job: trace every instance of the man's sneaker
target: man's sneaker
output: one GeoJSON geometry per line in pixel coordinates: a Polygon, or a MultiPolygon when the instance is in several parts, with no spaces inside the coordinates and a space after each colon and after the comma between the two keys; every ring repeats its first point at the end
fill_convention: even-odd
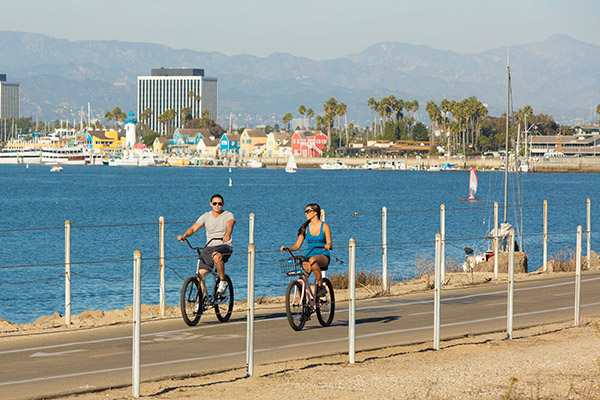
{"type": "Polygon", "coordinates": [[[199,308],[200,304],[198,303],[196,303],[194,307],[193,312],[194,314],[198,314],[199,310],[199,308]]]}
{"type": "Polygon", "coordinates": [[[324,297],[325,297],[327,293],[326,288],[324,285],[318,287],[316,295],[317,298],[324,297]]]}
{"type": "Polygon", "coordinates": [[[217,289],[217,294],[221,294],[225,293],[227,286],[227,282],[223,280],[219,282],[217,289]]]}

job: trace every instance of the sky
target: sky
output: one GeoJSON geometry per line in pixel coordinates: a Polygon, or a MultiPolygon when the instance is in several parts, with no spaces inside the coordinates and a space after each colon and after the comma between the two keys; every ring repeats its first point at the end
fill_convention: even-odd
{"type": "Polygon", "coordinates": [[[282,0],[204,0],[104,0],[100,1],[70,0],[25,0],[4,2],[0,14],[0,30],[38,33],[65,40],[114,40],[163,44],[174,48],[223,53],[227,55],[248,54],[264,57],[277,52],[284,52],[317,60],[329,59],[359,52],[370,46],[384,41],[401,42],[463,53],[478,53],[489,49],[542,41],[555,34],[563,34],[591,44],[600,45],[600,0],[425,0],[421,1],[389,0],[305,0],[301,2],[282,0]]]}

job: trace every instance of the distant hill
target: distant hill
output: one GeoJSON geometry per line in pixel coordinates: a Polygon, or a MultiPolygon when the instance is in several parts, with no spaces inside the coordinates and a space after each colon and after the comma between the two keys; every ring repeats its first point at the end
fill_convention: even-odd
{"type": "MultiPolygon", "coordinates": [[[[473,95],[488,106],[491,115],[501,115],[505,109],[506,48],[493,49],[477,54],[464,54],[402,43],[384,42],[376,44],[358,53],[335,59],[318,61],[285,53],[275,53],[267,57],[244,55],[227,56],[221,53],[173,49],[163,45],[114,41],[68,41],[37,34],[0,31],[0,73],[8,74],[8,80],[20,82],[21,91],[21,115],[38,117],[43,120],[66,119],[79,119],[79,111],[90,103],[97,117],[118,105],[124,110],[135,110],[137,76],[150,74],[152,67],[192,67],[205,69],[206,75],[219,77],[219,114],[223,117],[233,113],[238,124],[281,123],[281,116],[288,111],[297,116],[298,105],[303,104],[320,112],[325,101],[332,96],[348,105],[348,120],[367,125],[372,115],[366,103],[371,96],[377,99],[392,94],[405,100],[417,99],[421,106],[419,117],[426,120],[425,104],[431,99],[438,103],[444,98],[460,100],[473,95]]],[[[530,104],[536,113],[548,113],[561,123],[589,122],[591,110],[598,102],[600,47],[557,34],[542,42],[510,47],[510,62],[513,85],[512,92],[515,109],[530,104]]]]}

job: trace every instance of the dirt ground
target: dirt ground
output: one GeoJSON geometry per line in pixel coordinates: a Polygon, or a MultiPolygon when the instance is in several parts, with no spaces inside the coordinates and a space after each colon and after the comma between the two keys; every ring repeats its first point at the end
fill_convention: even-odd
{"type": "MultiPolygon", "coordinates": [[[[600,316],[587,316],[582,326],[570,327],[565,324],[555,324],[515,331],[513,340],[505,340],[505,333],[473,336],[442,342],[440,351],[432,351],[430,342],[422,345],[398,346],[356,353],[356,364],[349,364],[347,354],[254,366],[254,377],[245,377],[246,369],[237,369],[198,377],[147,382],[141,384],[141,397],[156,399],[194,399],[198,398],[233,399],[277,399],[295,396],[342,399],[384,398],[397,399],[600,399],[600,316]]],[[[57,314],[40,318],[32,324],[17,326],[0,321],[0,336],[9,336],[40,331],[53,331],[128,323],[131,319],[131,306],[124,310],[104,311],[88,311],[72,317],[73,325],[69,328],[62,327],[64,319],[57,314]]],[[[129,399],[132,393],[131,387],[60,397],[64,399],[129,399]]],[[[454,287],[492,282],[492,274],[448,274],[447,286],[454,287]]],[[[431,285],[431,276],[422,279],[397,285],[392,288],[392,295],[425,290],[431,285]]],[[[283,298],[258,298],[256,308],[273,307],[282,304],[283,298]]],[[[158,319],[158,306],[143,306],[142,315],[145,320],[158,319]]],[[[377,288],[362,288],[357,291],[358,297],[376,296],[377,288]]],[[[169,307],[166,314],[171,318],[180,315],[177,307],[169,307]]],[[[335,290],[338,301],[348,298],[345,290],[335,290]]],[[[534,279],[542,276],[535,274],[524,274],[516,280],[534,279]]],[[[238,302],[235,308],[244,309],[246,303],[238,302]]]]}

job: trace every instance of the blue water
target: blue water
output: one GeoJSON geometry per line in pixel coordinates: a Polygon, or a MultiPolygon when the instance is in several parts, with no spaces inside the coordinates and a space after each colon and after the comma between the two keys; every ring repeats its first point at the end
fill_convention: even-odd
{"type": "MultiPolygon", "coordinates": [[[[359,170],[341,171],[300,170],[295,174],[287,174],[281,169],[176,168],[148,168],[68,166],[60,173],[49,173],[49,166],[0,165],[0,211],[4,222],[0,231],[0,318],[25,323],[55,312],[64,313],[64,221],[72,222],[72,313],[77,314],[87,309],[122,309],[132,303],[132,256],[135,249],[141,250],[143,259],[142,302],[149,304],[158,304],[158,218],[165,216],[167,304],[177,305],[182,279],[194,272],[193,252],[175,240],[202,213],[210,209],[208,203],[212,193],[222,193],[227,208],[235,214],[234,253],[226,269],[235,284],[236,300],[246,299],[248,230],[249,213],[255,213],[256,273],[256,295],[282,295],[288,280],[280,275],[277,260],[283,257],[276,249],[294,244],[298,227],[304,220],[303,211],[306,204],[317,201],[326,212],[326,220],[331,226],[334,245],[333,256],[345,263],[333,262],[330,270],[337,273],[347,271],[348,241],[353,236],[357,242],[357,268],[372,271],[381,267],[381,207],[388,207],[389,271],[397,277],[409,276],[415,272],[415,260],[427,257],[433,261],[433,239],[439,228],[439,206],[444,202],[446,209],[447,258],[462,263],[465,246],[485,250],[488,246],[482,238],[491,227],[493,200],[500,203],[500,219],[503,219],[503,173],[479,172],[479,202],[459,201],[468,194],[468,172],[366,171],[359,170]]],[[[599,174],[521,174],[524,227],[524,248],[528,253],[531,270],[541,266],[542,201],[549,201],[549,233],[569,232],[552,236],[549,245],[550,254],[574,243],[576,225],[586,225],[586,197],[594,198],[600,183],[599,174]]],[[[508,221],[516,219],[515,196],[509,196],[508,221]]],[[[192,238],[197,245],[203,244],[205,236],[203,229],[192,238]]],[[[592,203],[592,217],[599,215],[597,203],[592,203]]]]}

